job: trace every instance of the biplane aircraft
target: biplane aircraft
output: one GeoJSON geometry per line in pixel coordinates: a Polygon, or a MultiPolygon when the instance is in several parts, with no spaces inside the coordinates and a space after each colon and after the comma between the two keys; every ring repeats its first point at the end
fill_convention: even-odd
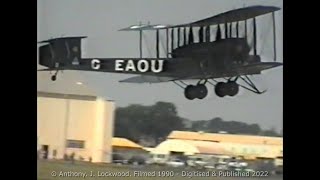
{"type": "Polygon", "coordinates": [[[54,75],[51,77],[52,81],[56,80],[58,72],[62,70],[96,71],[101,72],[117,73],[138,74],[138,75],[119,82],[136,83],[150,83],[173,82],[184,89],[184,94],[187,99],[192,100],[197,98],[202,99],[206,97],[208,93],[206,85],[208,83],[214,86],[215,94],[220,97],[229,96],[235,96],[241,87],[257,94],[261,94],[265,92],[258,89],[248,76],[253,75],[259,75],[262,71],[280,66],[283,64],[276,61],[276,43],[275,14],[280,8],[272,6],[251,6],[228,11],[202,20],[189,23],[176,25],[169,25],[155,24],[157,25],[144,24],[132,25],[119,31],[135,31],[139,33],[140,37],[139,48],[140,46],[140,58],[82,58],[81,53],[81,41],[86,36],[56,38],[40,42],[41,43],[47,43],[39,48],[39,64],[48,68],[39,71],[55,71],[54,75]],[[268,62],[262,61],[261,56],[257,52],[257,30],[256,17],[272,14],[274,61],[268,62]],[[156,31],[156,57],[152,58],[143,58],[142,49],[142,35],[143,31],[156,31]],[[166,38],[165,57],[160,57],[159,48],[160,39],[159,36],[160,31],[165,32],[166,38]],[[199,80],[195,85],[187,84],[184,80],[199,80]],[[242,80],[246,85],[241,85],[237,80],[242,80]],[[249,36],[253,37],[249,40],[249,36]],[[223,79],[219,81],[216,79],[223,79]]]}

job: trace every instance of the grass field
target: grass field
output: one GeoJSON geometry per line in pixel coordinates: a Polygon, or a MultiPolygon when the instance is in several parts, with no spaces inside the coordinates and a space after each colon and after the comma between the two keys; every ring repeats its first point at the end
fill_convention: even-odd
{"type": "Polygon", "coordinates": [[[76,162],[74,165],[69,162],[60,161],[56,161],[38,160],[38,180],[58,180],[56,179],[71,180],[85,179],[92,180],[104,179],[119,180],[123,179],[144,180],[151,179],[155,180],[166,179],[173,179],[177,180],[188,179],[196,180],[209,179],[225,180],[230,179],[245,179],[256,180],[260,179],[277,180],[283,180],[282,176],[272,176],[260,178],[255,178],[251,177],[247,178],[231,177],[226,177],[220,176],[216,173],[216,177],[215,178],[213,172],[204,171],[203,173],[209,174],[209,177],[195,177],[197,176],[190,177],[191,173],[199,173],[201,172],[193,169],[184,169],[163,167],[151,166],[139,166],[139,167],[119,165],[107,164],[95,164],[83,162],[76,162]],[[122,174],[118,175],[115,173],[120,173],[122,174]],[[189,176],[186,176],[188,172],[189,176]]]}

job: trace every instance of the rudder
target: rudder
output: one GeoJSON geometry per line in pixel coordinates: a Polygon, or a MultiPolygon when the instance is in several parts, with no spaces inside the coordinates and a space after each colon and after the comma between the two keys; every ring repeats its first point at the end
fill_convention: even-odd
{"type": "Polygon", "coordinates": [[[80,60],[82,56],[81,51],[81,40],[87,37],[81,36],[77,37],[69,37],[57,38],[44,41],[40,42],[41,43],[48,43],[45,45],[40,46],[39,51],[39,64],[43,66],[47,67],[51,69],[58,68],[62,68],[66,66],[79,63],[80,60]]]}

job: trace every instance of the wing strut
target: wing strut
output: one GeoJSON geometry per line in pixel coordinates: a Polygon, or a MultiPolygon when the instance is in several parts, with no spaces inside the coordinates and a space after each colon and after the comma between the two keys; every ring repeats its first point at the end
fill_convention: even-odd
{"type": "Polygon", "coordinates": [[[206,42],[210,42],[210,38],[211,40],[210,35],[210,27],[209,24],[206,28],[206,29],[205,33],[206,31],[205,36],[205,40],[206,42]]]}
{"type": "Polygon", "coordinates": [[[140,30],[139,33],[139,48],[140,54],[140,58],[142,58],[142,30],[140,30]]]}
{"type": "Polygon", "coordinates": [[[221,31],[219,23],[217,27],[216,37],[216,41],[221,40],[221,31]]]}
{"type": "Polygon", "coordinates": [[[244,26],[245,30],[244,28],[245,33],[244,31],[246,40],[247,38],[247,20],[245,20],[245,26],[244,24],[245,28],[244,26]]]}
{"type": "Polygon", "coordinates": [[[257,37],[256,22],[256,18],[253,18],[253,34],[254,38],[253,36],[254,50],[254,55],[257,55],[257,37]]]}
{"type": "Polygon", "coordinates": [[[273,23],[273,36],[274,50],[274,61],[276,61],[276,55],[277,57],[276,48],[276,27],[275,18],[275,14],[273,11],[272,15],[273,23]]]}
{"type": "Polygon", "coordinates": [[[199,29],[199,36],[198,34],[199,38],[199,43],[202,43],[203,41],[203,27],[202,25],[199,29]]]}
{"type": "Polygon", "coordinates": [[[177,43],[177,47],[180,47],[180,28],[178,28],[178,31],[177,34],[178,32],[177,37],[178,35],[177,43]]]}
{"type": "Polygon", "coordinates": [[[229,37],[232,38],[232,23],[233,22],[229,23],[229,37]]]}
{"type": "Polygon", "coordinates": [[[187,43],[186,34],[186,27],[184,27],[183,32],[183,45],[184,47],[187,43]]]}
{"type": "Polygon", "coordinates": [[[156,57],[159,58],[159,31],[157,28],[156,33],[156,57]]]}
{"type": "Polygon", "coordinates": [[[171,53],[173,53],[174,47],[174,28],[172,28],[171,31],[171,53]]]}
{"type": "Polygon", "coordinates": [[[168,36],[169,32],[169,30],[167,27],[166,32],[166,56],[168,59],[169,55],[169,36],[168,38],[169,34],[168,36]]]}
{"type": "Polygon", "coordinates": [[[189,31],[188,44],[192,44],[194,41],[193,32],[193,28],[191,27],[190,26],[189,31]]]}
{"type": "Polygon", "coordinates": [[[225,28],[224,27],[225,31],[225,39],[229,38],[228,37],[228,26],[226,22],[224,26],[225,28]]]}
{"type": "Polygon", "coordinates": [[[237,20],[236,25],[236,38],[239,38],[239,22],[237,20]]]}

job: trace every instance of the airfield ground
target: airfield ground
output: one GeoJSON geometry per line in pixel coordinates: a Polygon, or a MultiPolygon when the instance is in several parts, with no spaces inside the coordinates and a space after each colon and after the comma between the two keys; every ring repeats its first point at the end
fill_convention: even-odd
{"type": "Polygon", "coordinates": [[[57,161],[38,160],[38,171],[37,175],[39,180],[56,180],[60,179],[67,180],[75,180],[84,179],[93,180],[104,179],[117,180],[126,179],[141,180],[154,179],[158,180],[163,179],[173,179],[177,180],[188,179],[196,180],[209,179],[225,180],[234,179],[239,179],[246,180],[244,179],[256,180],[260,179],[277,180],[281,180],[284,178],[281,176],[272,176],[260,178],[255,178],[251,177],[247,178],[231,177],[191,177],[193,178],[183,177],[181,174],[182,171],[193,171],[195,170],[185,169],[170,168],[151,166],[137,167],[120,165],[100,164],[95,164],[83,162],[77,162],[74,164],[69,163],[71,162],[57,161]],[[140,177],[142,176],[133,177],[133,171],[149,172],[174,171],[176,175],[172,177],[163,177],[159,176],[151,177],[140,177]],[[120,172],[118,171],[126,172],[130,173],[131,177],[98,177],[97,173],[100,172],[120,172]],[[59,177],[60,172],[64,172],[65,174],[69,172],[77,172],[86,173],[87,177],[80,177],[75,175],[72,177],[59,177]],[[56,173],[56,177],[52,175],[53,172],[56,173]],[[96,177],[91,177],[91,171],[94,176],[96,177]]]}

